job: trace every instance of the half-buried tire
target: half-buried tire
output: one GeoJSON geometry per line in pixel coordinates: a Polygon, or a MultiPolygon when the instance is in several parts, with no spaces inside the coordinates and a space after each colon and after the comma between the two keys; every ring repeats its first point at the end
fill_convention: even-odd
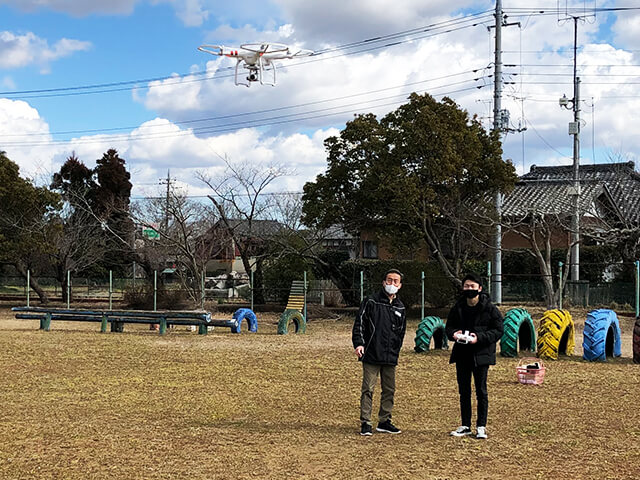
{"type": "Polygon", "coordinates": [[[257,318],[255,313],[251,309],[245,308],[240,308],[234,312],[233,317],[237,322],[236,326],[231,329],[232,333],[241,333],[242,320],[246,320],[248,332],[257,332],[258,328],[257,318]]]}
{"type": "Polygon", "coordinates": [[[588,361],[606,361],[607,357],[621,357],[621,333],[619,325],[619,321],[615,312],[608,309],[598,309],[588,313],[584,328],[583,339],[583,358],[588,361]]]}
{"type": "Polygon", "coordinates": [[[633,333],[633,363],[640,363],[640,317],[638,317],[635,323],[633,333]]]}
{"type": "Polygon", "coordinates": [[[503,325],[503,334],[500,342],[501,356],[508,357],[516,357],[519,351],[530,351],[532,352],[536,350],[536,339],[535,328],[531,317],[527,310],[518,308],[509,310],[505,315],[503,325]]]}
{"type": "Polygon", "coordinates": [[[418,353],[426,352],[430,350],[431,339],[433,339],[435,349],[448,349],[448,340],[445,331],[445,324],[441,318],[433,316],[426,316],[420,323],[417,328],[415,339],[415,345],[414,350],[418,353]]]}
{"type": "Polygon", "coordinates": [[[575,327],[570,313],[566,310],[549,310],[544,313],[540,324],[537,341],[537,354],[539,358],[557,359],[560,354],[565,355],[572,355],[575,344],[575,327]]]}
{"type": "Polygon", "coordinates": [[[291,309],[286,309],[281,316],[278,325],[277,333],[283,335],[288,333],[290,325],[293,325],[295,333],[306,333],[306,321],[302,313],[297,310],[291,309]]]}

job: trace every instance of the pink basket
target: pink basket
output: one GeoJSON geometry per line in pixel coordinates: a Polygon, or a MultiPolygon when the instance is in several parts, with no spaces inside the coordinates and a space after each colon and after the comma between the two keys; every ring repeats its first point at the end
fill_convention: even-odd
{"type": "Polygon", "coordinates": [[[535,358],[522,358],[516,368],[516,371],[518,380],[521,384],[536,385],[540,385],[543,383],[545,372],[545,368],[542,360],[535,358]]]}

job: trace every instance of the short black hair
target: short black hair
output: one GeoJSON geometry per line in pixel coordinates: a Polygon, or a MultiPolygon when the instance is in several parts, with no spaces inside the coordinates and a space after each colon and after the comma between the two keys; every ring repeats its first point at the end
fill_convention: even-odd
{"type": "Polygon", "coordinates": [[[402,283],[404,276],[398,269],[393,268],[389,270],[384,274],[383,281],[386,280],[387,276],[390,274],[396,274],[400,276],[401,280],[402,283]]]}
{"type": "Polygon", "coordinates": [[[466,283],[464,282],[468,280],[469,280],[482,286],[482,280],[480,276],[477,274],[472,272],[467,274],[466,274],[462,280],[462,284],[466,283]]]}

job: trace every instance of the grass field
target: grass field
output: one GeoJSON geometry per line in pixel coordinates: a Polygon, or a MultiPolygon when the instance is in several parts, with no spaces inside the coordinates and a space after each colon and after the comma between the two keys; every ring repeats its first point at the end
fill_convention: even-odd
{"type": "Polygon", "coordinates": [[[399,364],[394,422],[404,430],[399,436],[376,434],[372,437],[359,436],[358,410],[361,369],[350,347],[351,319],[310,321],[306,335],[276,336],[276,316],[260,317],[260,333],[233,335],[223,328],[204,336],[180,329],[163,336],[140,327],[126,325],[124,334],[100,333],[98,324],[52,322],[52,332],[38,331],[38,321],[15,320],[6,306],[0,308],[0,479],[301,479],[640,479],[640,366],[631,362],[632,319],[622,319],[623,358],[595,364],[581,361],[581,318],[576,313],[576,356],[548,363],[543,386],[525,386],[516,382],[515,367],[519,360],[500,358],[489,374],[489,441],[449,438],[448,431],[460,424],[454,366],[448,366],[449,351],[414,354],[413,343],[416,321],[410,323],[399,364]]]}

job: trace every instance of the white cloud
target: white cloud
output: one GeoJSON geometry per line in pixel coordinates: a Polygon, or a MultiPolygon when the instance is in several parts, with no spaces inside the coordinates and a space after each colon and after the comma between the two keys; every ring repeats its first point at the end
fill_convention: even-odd
{"type": "Polygon", "coordinates": [[[228,133],[201,138],[194,135],[191,130],[182,128],[160,117],[144,123],[130,132],[116,135],[90,135],[75,138],[65,142],[51,143],[53,139],[48,126],[35,109],[23,101],[0,99],[0,141],[9,158],[19,165],[24,176],[41,178],[43,184],[49,184],[51,176],[73,151],[89,168],[95,166],[95,160],[100,159],[106,150],[114,147],[126,162],[134,184],[134,195],[149,195],[169,169],[172,176],[188,187],[190,192],[206,194],[206,188],[197,178],[197,172],[219,174],[224,168],[224,157],[233,163],[250,163],[267,167],[273,164],[281,164],[292,171],[292,175],[280,179],[271,187],[275,190],[301,190],[303,184],[325,169],[326,154],[323,143],[326,137],[339,133],[336,129],[317,130],[307,135],[298,133],[291,135],[269,135],[255,129],[243,129],[228,133]]]}
{"type": "Polygon", "coordinates": [[[50,46],[46,40],[41,38],[30,32],[22,35],[17,35],[8,31],[2,31],[0,34],[0,68],[9,69],[23,67],[32,64],[39,65],[42,71],[48,71],[50,62],[54,61],[60,58],[68,56],[78,51],[85,51],[91,48],[91,42],[63,38],[50,46]]]}
{"type": "Polygon", "coordinates": [[[24,11],[29,12],[39,10],[44,8],[59,12],[67,13],[76,16],[83,16],[95,13],[106,14],[128,14],[132,12],[136,3],[141,0],[93,0],[89,1],[85,0],[1,0],[0,4],[6,4],[24,11]]]}
{"type": "Polygon", "coordinates": [[[40,116],[37,110],[24,101],[0,98],[0,148],[6,152],[9,158],[20,166],[22,176],[37,178],[48,175],[52,170],[54,157],[58,152],[58,148],[49,144],[52,138],[49,132],[49,126],[40,116]],[[23,145],[29,142],[33,145],[23,145]]]}
{"type": "Polygon", "coordinates": [[[293,24],[299,36],[299,40],[304,40],[308,45],[319,44],[335,44],[388,34],[434,23],[441,16],[448,16],[453,9],[477,6],[477,1],[457,1],[453,6],[451,1],[443,0],[434,0],[427,2],[420,0],[404,0],[400,2],[391,2],[387,0],[325,0],[321,2],[308,2],[297,0],[273,0],[280,7],[287,22],[293,24]]]}
{"type": "MultiPolygon", "coordinates": [[[[102,15],[130,15],[134,10],[137,4],[143,3],[145,0],[0,0],[0,5],[6,4],[23,11],[30,12],[46,9],[67,14],[78,17],[82,17],[95,14],[102,15]]],[[[174,7],[177,17],[187,26],[192,27],[199,26],[209,18],[210,12],[206,5],[210,3],[210,7],[215,7],[215,3],[205,0],[147,0],[153,5],[168,3],[174,7]]]]}

